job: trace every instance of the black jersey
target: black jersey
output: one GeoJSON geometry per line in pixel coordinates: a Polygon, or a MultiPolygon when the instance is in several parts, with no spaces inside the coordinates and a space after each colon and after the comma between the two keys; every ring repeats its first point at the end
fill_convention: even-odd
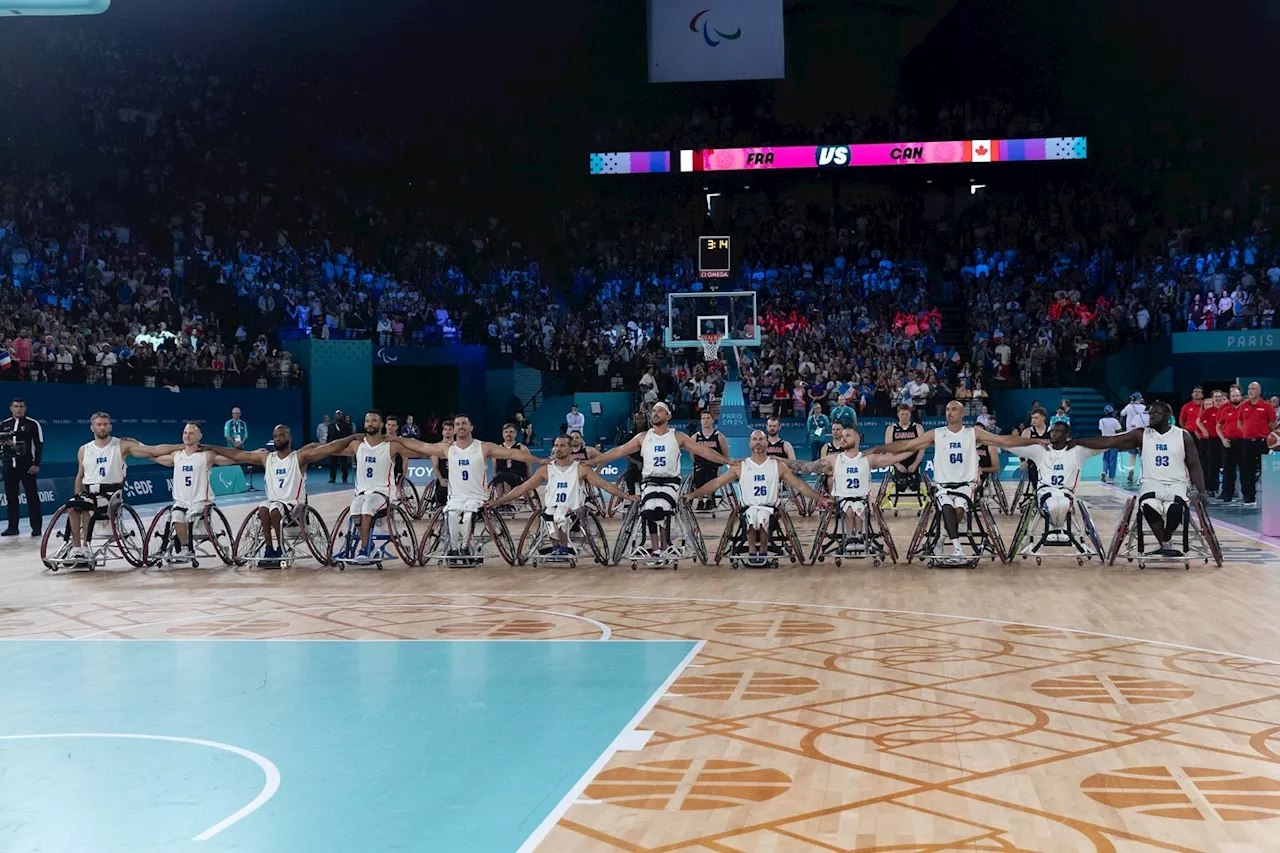
{"type": "MultiPolygon", "coordinates": [[[[1038,481],[1038,470],[1036,464],[1027,459],[1026,464],[1026,469],[1029,480],[1033,482],[1038,481]]],[[[1038,431],[1034,426],[1028,428],[1029,437],[1036,439],[1043,439],[1047,438],[1048,432],[1048,427],[1038,431]]]]}
{"type": "Polygon", "coordinates": [[[767,443],[766,452],[767,456],[781,458],[787,458],[785,442],[782,438],[775,439],[767,439],[767,443]]]}
{"type": "Polygon", "coordinates": [[[984,468],[989,468],[992,464],[990,447],[986,445],[979,444],[977,447],[977,453],[980,470],[984,468]]]}
{"type": "MultiPolygon", "coordinates": [[[[719,441],[721,434],[718,430],[714,430],[710,436],[704,436],[701,430],[697,430],[692,437],[697,443],[708,446],[712,450],[718,453],[720,449],[719,441]]],[[[718,464],[695,455],[693,459],[695,469],[703,469],[720,468],[718,464]]]]}
{"type": "MultiPolygon", "coordinates": [[[[892,441],[909,440],[920,437],[920,425],[917,423],[912,423],[904,428],[897,422],[893,423],[892,441]]],[[[923,451],[917,451],[914,455],[902,461],[900,464],[908,467],[916,463],[921,457],[923,451]]]]}
{"type": "Polygon", "coordinates": [[[571,455],[570,458],[576,461],[588,461],[589,457],[587,446],[585,444],[577,450],[571,451],[571,455]]]}
{"type": "MultiPolygon", "coordinates": [[[[522,478],[527,478],[528,474],[528,468],[527,463],[518,460],[495,458],[494,463],[495,471],[495,475],[499,473],[509,473],[522,478]]],[[[526,450],[525,446],[517,441],[508,449],[515,450],[526,450]]]]}

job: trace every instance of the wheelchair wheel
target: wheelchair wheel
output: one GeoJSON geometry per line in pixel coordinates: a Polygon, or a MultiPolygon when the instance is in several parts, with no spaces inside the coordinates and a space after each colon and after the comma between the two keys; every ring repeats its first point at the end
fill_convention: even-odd
{"type": "Polygon", "coordinates": [[[1009,546],[1009,555],[1011,560],[1017,557],[1031,528],[1034,517],[1037,510],[1034,504],[1027,504],[1020,517],[1012,540],[1009,546]]]}
{"type": "Polygon", "coordinates": [[[1010,558],[1005,546],[1000,532],[994,517],[986,504],[979,501],[976,505],[978,513],[986,535],[987,541],[992,547],[996,558],[1002,563],[1008,563],[1010,558]]]}
{"type": "Polygon", "coordinates": [[[516,548],[507,526],[500,514],[490,511],[483,511],[483,522],[500,556],[510,565],[516,565],[516,548]]]}
{"type": "Polygon", "coordinates": [[[388,507],[387,524],[392,545],[403,563],[409,566],[418,565],[417,540],[409,514],[404,508],[397,504],[393,504],[388,507]]]}
{"type": "Polygon", "coordinates": [[[416,519],[421,518],[424,511],[424,507],[421,495],[415,484],[406,477],[401,477],[397,485],[399,496],[399,504],[408,515],[416,519]]]}
{"type": "Polygon", "coordinates": [[[144,552],[146,541],[146,530],[137,512],[130,506],[120,501],[110,515],[111,530],[114,540],[126,561],[135,568],[142,568],[147,564],[144,552]]]}
{"type": "Polygon", "coordinates": [[[523,530],[516,549],[516,565],[526,565],[531,555],[531,551],[539,545],[541,537],[538,535],[542,528],[543,520],[540,512],[530,515],[523,530]]]}
{"type": "Polygon", "coordinates": [[[1224,561],[1220,543],[1213,527],[1211,519],[1202,501],[1197,498],[1193,501],[1194,512],[1200,535],[1209,549],[1212,557],[1217,567],[1221,568],[1224,561]]]}
{"type": "Polygon", "coordinates": [[[265,534],[258,513],[255,508],[243,520],[234,540],[233,547],[233,561],[236,566],[246,566],[250,556],[261,553],[265,545],[265,534]]]}
{"type": "Polygon", "coordinates": [[[719,540],[714,559],[715,565],[720,565],[724,557],[729,544],[734,537],[738,535],[737,529],[742,523],[741,515],[735,511],[726,522],[722,535],[719,540]]]}
{"type": "MultiPolygon", "coordinates": [[[[322,566],[327,566],[331,564],[326,550],[330,539],[330,533],[325,522],[319,512],[308,504],[303,511],[303,517],[298,525],[301,537],[308,551],[315,560],[322,566]]],[[[297,520],[297,512],[294,519],[297,520]]]]}
{"type": "Polygon", "coordinates": [[[162,509],[153,519],[144,538],[143,552],[145,564],[151,566],[159,565],[164,555],[171,553],[175,537],[172,518],[174,509],[169,505],[162,509]]]}
{"type": "Polygon", "coordinates": [[[882,512],[878,505],[870,505],[868,510],[878,527],[885,552],[892,562],[896,564],[898,559],[898,553],[897,548],[882,512]]]}
{"type": "Polygon", "coordinates": [[[640,518],[640,506],[642,502],[638,500],[629,503],[622,519],[614,546],[611,565],[619,565],[628,554],[638,527],[643,535],[642,522],[640,518]]]}
{"type": "Polygon", "coordinates": [[[41,560],[45,567],[56,572],[60,567],[56,562],[65,556],[71,547],[70,528],[70,521],[68,510],[65,505],[58,508],[47,523],[41,542],[40,553],[41,560]]]}
{"type": "Polygon", "coordinates": [[[909,546],[906,557],[907,563],[911,563],[917,554],[922,542],[932,525],[936,512],[935,503],[931,500],[925,507],[921,514],[909,546]]]}
{"type": "Polygon", "coordinates": [[[791,562],[799,562],[802,566],[804,563],[804,554],[801,548],[797,530],[792,519],[782,506],[778,508],[779,526],[785,537],[785,546],[789,553],[791,562]]]}
{"type": "Polygon", "coordinates": [[[445,516],[443,508],[437,508],[430,516],[423,534],[418,545],[417,552],[420,564],[425,565],[429,557],[438,555],[442,552],[445,535],[445,516]]]}
{"type": "Polygon", "coordinates": [[[708,554],[705,541],[698,521],[690,506],[685,502],[682,508],[689,526],[691,538],[696,557],[702,565],[706,565],[708,561],[708,554]]]}
{"type": "Polygon", "coordinates": [[[1092,548],[1094,548],[1095,554],[1090,556],[1105,557],[1105,552],[1101,543],[1100,538],[1090,512],[1083,500],[1077,499],[1076,504],[1080,514],[1085,531],[1092,548]]]}
{"type": "Polygon", "coordinates": [[[218,507],[211,505],[206,508],[203,519],[203,523],[208,542],[224,565],[232,565],[234,558],[234,539],[230,525],[224,513],[218,507]]]}
{"type": "MultiPolygon", "coordinates": [[[[619,498],[615,496],[611,496],[605,507],[605,516],[609,518],[613,517],[624,502],[619,498]]],[[[625,472],[618,476],[614,484],[617,488],[625,490],[626,482],[625,472]]]]}
{"type": "Polygon", "coordinates": [[[834,519],[838,522],[836,505],[832,504],[824,508],[820,514],[809,558],[809,564],[815,565],[826,560],[823,551],[828,535],[828,527],[834,519]]]}
{"type": "Polygon", "coordinates": [[[1114,565],[1123,544],[1128,535],[1132,517],[1138,500],[1138,496],[1131,496],[1126,502],[1113,539],[1107,554],[1107,565],[1114,565]]]}
{"type": "Polygon", "coordinates": [[[358,548],[358,537],[351,532],[351,525],[347,524],[350,513],[349,507],[343,509],[332,530],[328,545],[328,560],[333,563],[341,565],[341,560],[354,557],[358,548]]]}
{"type": "Polygon", "coordinates": [[[588,512],[583,519],[582,524],[583,533],[596,563],[602,565],[608,565],[610,554],[609,544],[599,514],[588,512]]]}

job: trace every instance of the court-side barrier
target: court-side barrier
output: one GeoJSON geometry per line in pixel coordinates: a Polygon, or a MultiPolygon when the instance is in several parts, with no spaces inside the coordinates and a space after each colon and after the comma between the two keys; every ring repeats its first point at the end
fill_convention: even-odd
{"type": "MultiPolygon", "coordinates": [[[[142,505],[154,503],[169,503],[172,499],[172,469],[158,466],[149,466],[145,468],[132,470],[127,475],[124,486],[126,498],[132,505],[142,505]]],[[[42,509],[46,517],[69,499],[74,494],[74,478],[70,477],[38,478],[37,483],[42,509]]],[[[237,465],[213,468],[210,473],[210,483],[215,496],[238,494],[247,491],[247,484],[242,471],[237,465]]],[[[0,506],[7,514],[7,497],[0,492],[0,506]]],[[[27,503],[25,493],[20,493],[19,502],[23,508],[27,503]]]]}

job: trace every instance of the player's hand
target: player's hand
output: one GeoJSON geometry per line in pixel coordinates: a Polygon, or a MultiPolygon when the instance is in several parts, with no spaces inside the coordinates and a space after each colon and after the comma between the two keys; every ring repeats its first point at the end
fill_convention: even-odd
{"type": "Polygon", "coordinates": [[[682,495],[682,499],[687,502],[691,502],[701,498],[696,498],[693,493],[687,493],[682,495]]]}
{"type": "Polygon", "coordinates": [[[500,505],[501,505],[501,501],[496,499],[491,499],[485,501],[482,505],[481,509],[491,509],[495,508],[500,505]]]}
{"type": "Polygon", "coordinates": [[[894,469],[898,471],[904,473],[909,472],[906,466],[899,462],[894,464],[894,469]]]}
{"type": "Polygon", "coordinates": [[[1232,442],[1228,439],[1223,438],[1222,441],[1224,448],[1230,448],[1232,442]]]}
{"type": "Polygon", "coordinates": [[[622,500],[625,502],[633,502],[639,500],[639,494],[624,493],[622,500]]]}

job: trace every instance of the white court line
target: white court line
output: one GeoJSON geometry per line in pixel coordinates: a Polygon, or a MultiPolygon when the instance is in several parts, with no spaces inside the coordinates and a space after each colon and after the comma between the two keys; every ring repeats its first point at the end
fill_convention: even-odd
{"type": "MultiPolygon", "coordinates": [[[[601,631],[600,641],[609,641],[612,635],[611,629],[605,623],[584,616],[556,611],[494,605],[466,605],[430,604],[421,606],[425,608],[454,609],[468,609],[485,608],[507,612],[538,613],[544,615],[560,616],[589,623],[601,631]]],[[[119,631],[173,624],[235,618],[246,614],[230,614],[226,616],[202,614],[108,628],[69,638],[26,638],[76,641],[94,638],[119,631]]],[[[253,621],[260,616],[332,608],[331,603],[258,611],[218,630],[230,630],[241,624],[253,621]]],[[[429,642],[435,640],[387,638],[377,638],[360,642],[429,642]]],[[[213,637],[193,638],[156,638],[170,640],[205,640],[213,637]]],[[[223,638],[218,641],[229,641],[251,639],[260,641],[255,638],[223,638]]],[[[337,630],[359,629],[363,626],[352,625],[337,630]]],[[[505,641],[500,638],[481,638],[485,641],[505,641]]],[[[375,605],[363,605],[364,609],[380,609],[375,605]]],[[[363,606],[357,605],[342,609],[359,610],[363,606]]],[[[6,639],[24,639],[15,637],[6,639]]]]}
{"type": "Polygon", "coordinates": [[[548,814],[515,853],[533,853],[572,805],[579,801],[581,794],[617,751],[625,749],[628,741],[636,736],[636,728],[663,697],[674,682],[704,647],[706,641],[698,641],[685,657],[673,670],[605,750],[548,814]]]}
{"type": "Polygon", "coordinates": [[[231,815],[195,836],[192,841],[207,841],[255,811],[272,798],[280,787],[281,775],[275,764],[261,755],[246,749],[221,742],[186,737],[125,733],[49,733],[45,734],[0,735],[0,741],[16,740],[67,739],[92,738],[99,739],[129,739],[174,742],[208,747],[232,753],[253,761],[264,773],[265,783],[255,798],[231,815]]]}
{"type": "MultiPolygon", "coordinates": [[[[615,594],[575,593],[543,593],[506,591],[482,593],[467,592],[445,593],[349,593],[209,596],[167,600],[163,603],[188,603],[197,601],[275,598],[341,598],[466,597],[489,598],[515,597],[536,598],[603,599],[652,602],[692,602],[718,604],[750,604],[780,607],[803,607],[827,610],[840,610],[974,621],[998,625],[1019,625],[1149,644],[1169,648],[1232,657],[1280,666],[1280,660],[1165,641],[1134,637],[1079,628],[957,614],[797,602],[784,602],[736,598],[726,599],[691,597],[628,596],[615,594]]],[[[85,600],[55,604],[0,604],[0,608],[15,609],[68,606],[117,606],[128,603],[149,605],[161,602],[131,599],[109,600],[85,600]]],[[[84,638],[0,637],[0,643],[18,641],[67,641],[84,638]]],[[[574,616],[553,611],[527,610],[553,615],[574,616]]],[[[422,607],[452,607],[456,605],[423,604],[422,607]]],[[[393,640],[400,642],[433,642],[437,640],[393,640]]],[[[455,607],[485,607],[492,606],[476,604],[455,607]]],[[[528,640],[532,642],[557,642],[557,640],[528,640]]],[[[216,642],[237,642],[227,637],[216,642]]],[[[163,638],[167,642],[181,642],[173,638],[163,638]]],[[[128,629],[128,625],[107,631],[128,629]]],[[[272,642],[284,642],[290,638],[281,638],[272,642]]],[[[378,642],[378,640],[363,640],[359,642],[378,642]]],[[[213,615],[198,618],[219,618],[213,615]]]]}

